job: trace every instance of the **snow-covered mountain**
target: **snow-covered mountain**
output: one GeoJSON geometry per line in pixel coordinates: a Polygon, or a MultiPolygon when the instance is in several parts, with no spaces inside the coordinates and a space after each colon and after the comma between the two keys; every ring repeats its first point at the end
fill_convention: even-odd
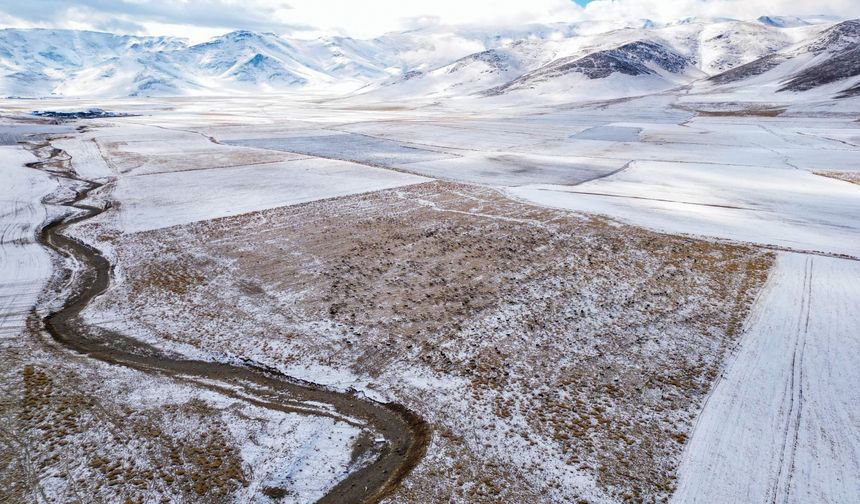
{"type": "Polygon", "coordinates": [[[7,30],[0,30],[0,94],[32,96],[53,95],[79,96],[168,95],[274,91],[306,86],[310,84],[327,85],[350,83],[356,88],[369,80],[386,77],[385,65],[354,51],[346,39],[340,39],[340,45],[318,41],[295,44],[274,34],[243,31],[232,32],[202,44],[190,45],[184,40],[144,37],[122,37],[109,34],[63,30],[7,30]]]}
{"type": "Polygon", "coordinates": [[[852,80],[860,63],[860,22],[812,18],[764,16],[752,21],[692,18],[666,24],[643,20],[623,25],[596,21],[567,24],[530,25],[501,32],[475,27],[435,27],[389,34],[368,41],[335,36],[310,40],[290,39],[270,33],[235,31],[194,46],[178,38],[125,36],[73,30],[0,29],[0,96],[70,96],[207,95],[321,90],[373,94],[381,98],[417,96],[485,96],[515,94],[590,94],[596,96],[621,96],[652,92],[694,83],[698,86],[730,86],[779,82],[772,91],[800,92],[846,79],[844,90],[860,84],[852,80]]]}
{"type": "MultiPolygon", "coordinates": [[[[160,37],[136,37],[84,31],[62,30],[21,30],[8,29],[0,31],[0,94],[9,95],[42,96],[54,93],[57,88],[82,73],[90,73],[101,67],[103,73],[108,62],[127,62],[150,54],[167,53],[184,48],[186,43],[179,39],[160,37]]],[[[99,78],[109,81],[114,76],[105,74],[99,78]]]]}
{"type": "Polygon", "coordinates": [[[819,91],[840,97],[857,95],[860,88],[860,20],[849,20],[832,25],[811,38],[780,51],[774,52],[748,63],[711,77],[706,84],[724,88],[743,88],[749,92],[756,91],[761,94],[772,93],[819,91]]]}
{"type": "MultiPolygon", "coordinates": [[[[472,54],[453,63],[424,72],[413,72],[393,79],[387,84],[408,95],[419,94],[432,96],[519,93],[555,95],[574,92],[596,98],[621,96],[659,91],[687,84],[773,53],[816,34],[829,25],[818,22],[783,28],[755,21],[689,18],[678,22],[661,24],[646,20],[626,26],[600,25],[581,23],[565,26],[566,33],[543,33],[541,37],[514,40],[494,48],[472,54]]],[[[383,89],[374,93],[391,96],[399,94],[391,89],[383,89]]]]}
{"type": "Polygon", "coordinates": [[[591,80],[605,79],[616,74],[631,77],[657,77],[670,85],[674,79],[672,75],[684,74],[693,65],[693,61],[665,45],[649,40],[638,40],[615,47],[592,52],[584,56],[571,56],[558,59],[524,74],[491,91],[495,93],[502,93],[512,90],[533,88],[548,82],[556,82],[560,79],[573,75],[580,80],[584,78],[591,80]]]}

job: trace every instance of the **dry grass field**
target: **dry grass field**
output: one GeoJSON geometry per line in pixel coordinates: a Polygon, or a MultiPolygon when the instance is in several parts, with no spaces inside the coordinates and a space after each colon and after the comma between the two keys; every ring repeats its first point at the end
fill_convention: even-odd
{"type": "Polygon", "coordinates": [[[248,467],[243,464],[235,440],[226,426],[239,411],[211,401],[192,398],[186,402],[175,400],[189,395],[188,387],[143,377],[129,370],[108,377],[113,370],[110,366],[92,366],[77,358],[56,361],[55,350],[31,350],[26,360],[5,348],[0,353],[4,367],[3,382],[9,386],[4,388],[0,409],[3,419],[0,434],[0,499],[4,502],[23,502],[52,495],[67,502],[150,502],[152,497],[163,497],[166,502],[204,498],[211,502],[221,502],[247,484],[248,467]],[[136,404],[132,397],[140,397],[142,384],[175,399],[151,400],[136,404]]]}
{"type": "Polygon", "coordinates": [[[391,500],[395,502],[537,502],[666,501],[674,489],[677,464],[695,418],[727,354],[737,342],[748,308],[766,277],[773,255],[754,248],[671,236],[517,202],[492,189],[436,181],[404,188],[308,203],[164,229],[122,235],[92,223],[80,232],[116,257],[118,282],[87,312],[90,321],[183,351],[199,351],[217,358],[243,358],[280,368],[313,370],[312,379],[342,386],[360,382],[365,390],[408,405],[430,421],[435,431],[426,458],[391,500]]]}
{"type": "Polygon", "coordinates": [[[844,181],[860,185],[860,173],[854,172],[828,171],[822,172],[816,172],[816,174],[822,176],[844,181]]]}

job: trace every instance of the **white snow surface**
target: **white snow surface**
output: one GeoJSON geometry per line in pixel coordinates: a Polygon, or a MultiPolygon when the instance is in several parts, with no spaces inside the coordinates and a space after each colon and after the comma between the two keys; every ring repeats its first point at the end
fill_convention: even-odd
{"type": "Polygon", "coordinates": [[[747,323],[740,348],[714,388],[696,424],[681,465],[679,485],[672,502],[693,503],[779,502],[784,503],[855,503],[860,491],[860,396],[857,386],[860,376],[860,262],[791,253],[780,253],[775,268],[747,323]]]}
{"type": "Polygon", "coordinates": [[[291,498],[299,502],[314,502],[324,496],[329,489],[346,477],[354,468],[350,460],[350,448],[361,430],[356,426],[324,417],[274,412],[250,405],[244,405],[244,411],[227,424],[235,438],[241,441],[240,454],[244,463],[253,468],[254,479],[251,484],[236,495],[236,501],[253,501],[258,498],[265,486],[277,486],[289,489],[291,498]],[[252,415],[260,419],[250,425],[243,425],[242,419],[252,415]]]}
{"type": "Polygon", "coordinates": [[[816,175],[806,171],[777,168],[752,168],[744,166],[641,161],[615,175],[572,187],[545,185],[532,185],[509,189],[513,195],[536,203],[579,211],[607,215],[642,226],[668,232],[708,236],[796,249],[860,256],[860,222],[856,219],[860,212],[860,186],[816,175]]]}
{"type": "MultiPolygon", "coordinates": [[[[72,155],[72,166],[85,177],[116,178],[110,198],[119,202],[119,209],[100,216],[120,231],[135,232],[337,196],[419,183],[434,177],[503,187],[509,194],[534,203],[597,214],[662,231],[740,241],[793,250],[779,253],[776,267],[747,324],[743,339],[707,402],[688,445],[681,466],[677,502],[850,502],[860,493],[858,359],[860,262],[794,252],[809,251],[860,258],[860,186],[814,174],[820,171],[860,172],[860,123],[846,112],[860,109],[858,100],[805,101],[792,96],[777,104],[758,94],[753,101],[789,111],[781,117],[698,117],[693,110],[726,97],[680,91],[633,99],[578,106],[528,107],[513,97],[479,98],[462,111],[449,103],[396,111],[358,107],[360,101],[346,101],[344,108],[314,102],[174,101],[167,112],[154,106],[139,128],[127,120],[94,132],[93,141],[61,140],[57,142],[72,155]],[[214,144],[209,139],[281,139],[302,134],[307,131],[301,154],[272,162],[211,167],[206,160],[186,168],[183,163],[193,159],[231,159],[240,148],[214,144]],[[327,157],[325,134],[345,145],[345,133],[375,138],[357,146],[350,158],[363,153],[364,145],[379,146],[373,159],[392,169],[327,157]],[[175,166],[153,163],[117,167],[104,159],[117,161],[125,154],[170,157],[191,154],[175,166]],[[388,141],[447,155],[415,163],[392,156],[402,150],[388,141]],[[265,135],[243,133],[234,116],[265,126],[265,135]],[[201,134],[151,127],[175,122],[201,134]]],[[[54,187],[48,177],[21,166],[30,156],[18,147],[1,147],[5,185],[0,186],[3,207],[2,274],[3,327],[19,327],[50,269],[46,254],[32,242],[32,231],[45,217],[37,201],[54,187]]],[[[352,386],[381,399],[387,394],[346,371],[324,376],[327,370],[296,366],[289,371],[342,388],[352,386]]],[[[263,435],[244,454],[251,459],[274,440],[263,435]]],[[[146,102],[128,103],[146,112],[146,102]]],[[[274,480],[290,475],[274,471],[274,480]]],[[[428,388],[441,388],[429,379],[428,388]]]]}
{"type": "Polygon", "coordinates": [[[57,183],[45,174],[34,169],[25,167],[25,163],[35,161],[35,157],[19,146],[0,146],[0,217],[0,295],[0,338],[11,338],[19,335],[27,317],[50,274],[52,266],[49,255],[35,240],[35,232],[47,217],[46,209],[41,203],[41,199],[57,187],[57,183]]]}
{"type": "Polygon", "coordinates": [[[429,180],[422,177],[337,160],[319,159],[303,159],[272,164],[162,173],[137,176],[122,176],[116,181],[113,196],[123,204],[111,224],[126,232],[134,232],[172,226],[327,198],[403,186],[429,180]]]}
{"type": "Polygon", "coordinates": [[[563,154],[629,160],[630,164],[623,170],[575,186],[552,184],[531,184],[509,189],[510,194],[538,204],[603,215],[665,232],[699,235],[794,249],[860,257],[860,186],[814,174],[820,171],[860,172],[860,147],[850,142],[860,131],[856,123],[833,120],[828,126],[816,120],[753,118],[712,118],[698,117],[677,125],[632,122],[614,123],[615,127],[639,127],[639,141],[596,140],[572,139],[541,145],[543,152],[559,155],[563,154]]]}

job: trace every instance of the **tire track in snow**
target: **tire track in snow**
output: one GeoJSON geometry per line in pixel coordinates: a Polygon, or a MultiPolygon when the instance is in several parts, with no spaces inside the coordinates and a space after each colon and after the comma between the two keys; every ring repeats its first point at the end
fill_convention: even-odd
{"type": "Polygon", "coordinates": [[[813,258],[809,255],[805,261],[803,282],[798,324],[794,342],[794,349],[787,388],[789,392],[787,400],[789,404],[785,427],[783,431],[783,443],[780,455],[777,474],[773,485],[769,491],[768,501],[772,504],[779,502],[787,503],[789,499],[792,476],[795,469],[795,462],[803,408],[803,364],[803,360],[809,326],[810,313],[811,309],[813,262],[813,258]]]}
{"type": "Polygon", "coordinates": [[[856,502],[860,491],[860,395],[857,388],[860,379],[860,271],[858,261],[804,254],[782,252],[744,327],[743,336],[698,416],[678,469],[678,487],[671,501],[681,504],[791,504],[856,502]]]}

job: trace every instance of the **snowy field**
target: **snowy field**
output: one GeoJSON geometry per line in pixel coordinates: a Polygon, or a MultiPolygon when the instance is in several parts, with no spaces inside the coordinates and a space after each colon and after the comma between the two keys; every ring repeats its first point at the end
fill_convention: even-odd
{"type": "Polygon", "coordinates": [[[405,173],[399,173],[341,160],[277,152],[270,149],[252,149],[216,143],[204,135],[190,131],[130,123],[117,124],[72,138],[58,139],[54,145],[65,150],[72,157],[71,164],[78,174],[95,179],[111,181],[108,188],[113,199],[119,203],[118,213],[105,215],[117,230],[132,232],[239,214],[269,208],[423,182],[430,179],[405,173]]]}
{"type": "MultiPolygon", "coordinates": [[[[780,113],[756,115],[701,95],[665,93],[648,97],[549,107],[490,99],[396,107],[354,100],[133,99],[91,104],[138,116],[81,121],[52,142],[71,156],[71,166],[80,176],[108,183],[94,198],[112,201],[112,209],[75,232],[117,262],[113,289],[89,308],[86,320],[186,355],[224,361],[248,358],[300,378],[407,404],[431,421],[435,429],[428,455],[391,501],[622,501],[639,496],[679,502],[850,502],[860,489],[860,436],[857,392],[860,229],[860,134],[856,100],[844,102],[844,112],[822,104],[764,104],[780,113]]],[[[348,471],[351,428],[289,415],[255,422],[268,430],[248,445],[235,433],[241,460],[260,469],[257,489],[271,480],[310,501],[348,471]],[[330,471],[320,480],[310,470],[331,459],[330,471]],[[284,449],[278,435],[296,440],[284,449]]],[[[20,327],[50,270],[49,258],[32,240],[33,229],[46,215],[38,200],[57,183],[21,166],[29,154],[11,146],[2,147],[11,184],[0,188],[3,205],[3,327],[20,327]]],[[[10,100],[6,112],[20,114],[49,104],[10,100]]]]}
{"type": "Polygon", "coordinates": [[[635,224],[668,232],[710,236],[732,240],[766,244],[790,249],[816,251],[860,257],[860,223],[856,217],[860,214],[860,186],[816,175],[809,171],[786,168],[754,168],[732,165],[638,161],[616,175],[573,187],[553,185],[530,185],[511,189],[511,194],[531,202],[577,211],[607,215],[635,224]]]}
{"type": "Polygon", "coordinates": [[[748,321],[742,345],[726,367],[697,422],[682,465],[675,503],[749,502],[853,502],[860,491],[860,394],[856,393],[860,375],[857,359],[860,354],[860,262],[790,253],[781,253],[771,276],[748,321]]]}
{"type": "Polygon", "coordinates": [[[127,232],[132,232],[239,214],[257,210],[423,182],[421,177],[358,166],[352,163],[325,159],[312,159],[256,166],[243,166],[206,170],[201,173],[192,172],[166,173],[156,175],[123,177],[116,182],[112,195],[124,204],[116,217],[116,226],[127,232]]]}
{"type": "Polygon", "coordinates": [[[51,263],[49,255],[34,239],[35,232],[48,216],[46,209],[40,202],[42,198],[57,188],[57,182],[44,174],[23,165],[36,160],[33,155],[16,146],[0,146],[0,156],[3,182],[0,186],[0,255],[0,338],[13,338],[18,336],[23,329],[24,323],[51,272],[51,263]]]}

